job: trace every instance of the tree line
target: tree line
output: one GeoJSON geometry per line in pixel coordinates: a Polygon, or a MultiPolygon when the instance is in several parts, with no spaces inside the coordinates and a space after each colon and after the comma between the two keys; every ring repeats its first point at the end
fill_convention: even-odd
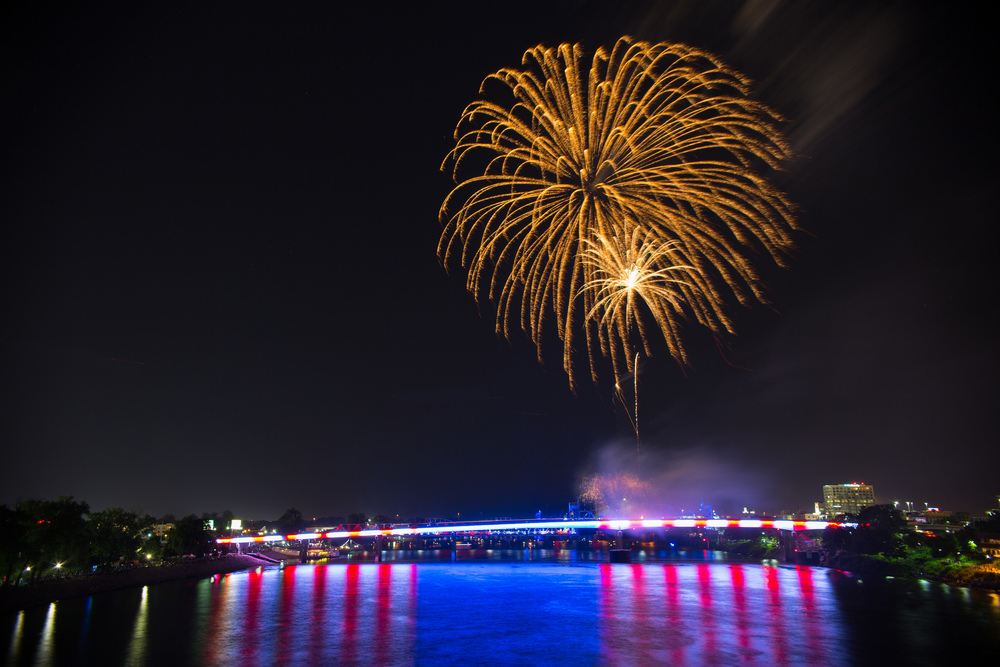
{"type": "MultiPolygon", "coordinates": [[[[156,517],[141,512],[115,507],[93,512],[87,503],[68,496],[53,501],[36,499],[20,500],[12,507],[0,504],[0,586],[33,583],[43,578],[74,573],[100,571],[128,565],[160,562],[189,555],[201,557],[215,550],[217,533],[205,528],[211,519],[217,531],[228,529],[235,516],[230,510],[179,517],[169,514],[156,517]],[[172,525],[162,538],[154,534],[154,525],[172,525]]],[[[294,507],[289,509],[276,521],[256,522],[259,528],[271,527],[282,534],[298,533],[307,523],[301,512],[294,507]]],[[[389,517],[380,515],[370,519],[364,514],[354,513],[345,518],[327,517],[338,523],[363,524],[371,522],[389,523],[389,517]]]]}
{"type": "MultiPolygon", "coordinates": [[[[18,501],[14,506],[0,505],[0,585],[14,585],[22,582],[31,583],[50,576],[107,569],[128,564],[158,561],[191,554],[201,556],[214,548],[214,535],[205,529],[205,518],[220,517],[216,514],[199,517],[194,514],[178,519],[170,515],[157,518],[140,512],[113,507],[93,512],[87,503],[68,496],[53,501],[36,499],[18,501]],[[154,525],[166,523],[174,524],[162,539],[154,533],[154,525]]],[[[233,516],[227,511],[220,518],[233,516]]]]}
{"type": "Polygon", "coordinates": [[[892,505],[874,505],[854,514],[845,515],[842,521],[851,525],[843,528],[829,528],[824,531],[822,543],[828,554],[827,564],[831,567],[853,571],[898,576],[926,576],[949,581],[973,580],[1000,583],[1000,578],[993,573],[983,571],[984,566],[994,570],[980,547],[980,533],[1000,533],[1000,516],[978,524],[970,521],[968,515],[953,517],[950,521],[955,527],[951,532],[932,534],[908,529],[906,516],[892,505]]]}

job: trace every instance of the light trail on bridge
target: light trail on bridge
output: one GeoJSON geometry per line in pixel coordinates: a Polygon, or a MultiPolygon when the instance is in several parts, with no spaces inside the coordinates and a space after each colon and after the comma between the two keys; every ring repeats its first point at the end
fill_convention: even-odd
{"type": "Polygon", "coordinates": [[[678,528],[759,528],[786,531],[820,530],[828,528],[838,528],[848,524],[821,521],[706,519],[641,519],[637,520],[547,520],[461,523],[378,528],[355,530],[336,529],[332,531],[299,533],[286,535],[274,535],[222,538],[215,540],[220,544],[236,544],[262,542],[390,536],[434,535],[450,533],[475,533],[501,531],[586,529],[620,531],[639,529],[678,528]]]}

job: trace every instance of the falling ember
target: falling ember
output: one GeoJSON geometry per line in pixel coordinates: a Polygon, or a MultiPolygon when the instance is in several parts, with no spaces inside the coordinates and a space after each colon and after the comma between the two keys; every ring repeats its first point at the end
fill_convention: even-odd
{"type": "Polygon", "coordinates": [[[598,357],[612,358],[616,380],[631,366],[634,335],[651,354],[651,333],[661,331],[674,359],[688,363],[677,325],[682,319],[696,322],[716,333],[734,330],[725,308],[730,298],[745,306],[765,301],[763,281],[752,260],[761,255],[784,267],[796,227],[792,204],[758,172],[778,168],[792,153],[777,128],[779,116],[749,96],[750,81],[708,53],[682,45],[636,42],[625,36],[609,51],[600,47],[587,67],[581,45],[539,46],[525,52],[522,69],[502,69],[484,80],[480,92],[497,83],[513,98],[508,106],[480,99],[465,108],[455,132],[456,145],[441,167],[452,171],[456,184],[439,213],[443,228],[437,254],[447,269],[459,265],[468,271],[467,286],[478,301],[497,304],[497,331],[510,338],[519,327],[534,341],[541,361],[544,332],[553,326],[563,346],[563,366],[574,390],[579,382],[572,352],[583,343],[588,351],[592,381],[598,382],[598,357]],[[636,252],[624,265],[608,253],[613,245],[636,252]]]}

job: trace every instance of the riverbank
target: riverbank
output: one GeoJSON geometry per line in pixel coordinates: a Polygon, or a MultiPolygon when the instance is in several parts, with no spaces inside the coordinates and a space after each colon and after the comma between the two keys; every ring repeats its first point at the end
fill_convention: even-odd
{"type": "Polygon", "coordinates": [[[830,560],[829,567],[857,575],[889,577],[914,580],[923,579],[960,587],[971,587],[1000,592],[1000,570],[990,566],[956,562],[946,559],[916,560],[912,558],[894,558],[877,555],[858,555],[840,554],[830,560]]]}
{"type": "Polygon", "coordinates": [[[260,560],[246,555],[230,554],[218,559],[205,559],[197,562],[146,567],[106,574],[92,575],[42,582],[33,585],[9,586],[0,588],[0,612],[14,611],[47,604],[60,600],[116,590],[150,585],[187,578],[198,578],[248,569],[267,564],[260,560]]]}

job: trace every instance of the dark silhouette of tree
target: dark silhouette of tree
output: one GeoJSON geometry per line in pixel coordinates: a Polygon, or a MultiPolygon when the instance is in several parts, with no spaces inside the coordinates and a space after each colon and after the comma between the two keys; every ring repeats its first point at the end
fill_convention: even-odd
{"type": "Polygon", "coordinates": [[[3,585],[10,585],[19,580],[25,566],[21,554],[27,526],[21,519],[16,509],[12,509],[4,505],[0,505],[0,573],[3,585]]]}
{"type": "Polygon", "coordinates": [[[30,567],[32,584],[40,575],[88,567],[89,554],[85,515],[89,513],[89,504],[75,501],[69,496],[53,501],[31,499],[19,502],[15,510],[24,530],[20,552],[24,567],[30,567]]]}
{"type": "Polygon", "coordinates": [[[279,531],[286,535],[300,532],[305,523],[302,513],[293,507],[286,510],[282,516],[278,520],[279,531]]]}
{"type": "Polygon", "coordinates": [[[212,546],[212,536],[204,527],[204,520],[193,514],[176,521],[174,528],[167,533],[168,537],[166,550],[166,554],[172,556],[181,556],[188,555],[203,556],[212,546]]]}
{"type": "Polygon", "coordinates": [[[842,552],[851,554],[897,556],[902,555],[904,543],[904,534],[907,526],[905,515],[890,504],[869,506],[856,514],[845,515],[844,523],[858,524],[854,527],[828,528],[824,531],[823,542],[829,552],[833,553],[842,552]]]}
{"type": "Polygon", "coordinates": [[[135,560],[142,546],[148,540],[147,535],[156,521],[153,517],[118,508],[110,508],[97,512],[92,512],[88,515],[87,526],[90,542],[90,554],[98,565],[108,565],[121,560],[135,560]]]}

